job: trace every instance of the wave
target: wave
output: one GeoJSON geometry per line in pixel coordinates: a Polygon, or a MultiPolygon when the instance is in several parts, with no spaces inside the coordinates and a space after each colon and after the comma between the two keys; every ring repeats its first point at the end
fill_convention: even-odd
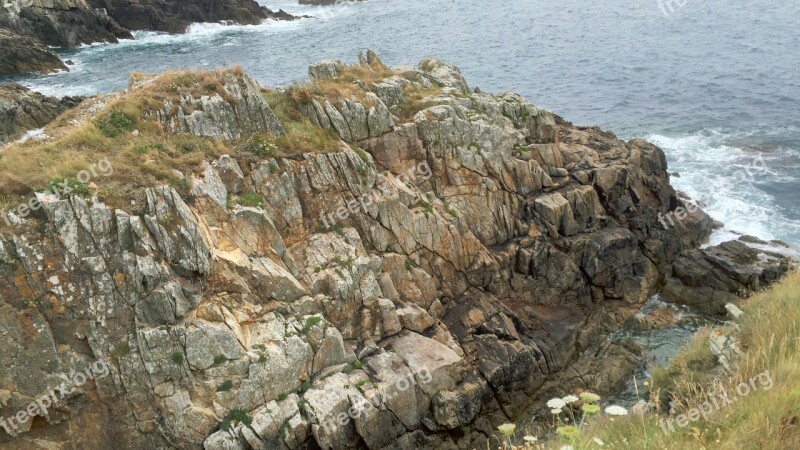
{"type": "Polygon", "coordinates": [[[702,130],[693,134],[680,136],[668,136],[660,134],[649,134],[646,138],[663,149],[668,159],[670,170],[677,175],[670,178],[673,186],[701,204],[710,216],[725,225],[712,235],[708,245],[713,245],[745,235],[752,235],[767,240],[777,239],[796,246],[800,244],[800,159],[796,148],[785,147],[781,140],[775,140],[770,136],[790,136],[798,130],[784,127],[779,130],[755,130],[728,132],[717,130],[702,130]]]}

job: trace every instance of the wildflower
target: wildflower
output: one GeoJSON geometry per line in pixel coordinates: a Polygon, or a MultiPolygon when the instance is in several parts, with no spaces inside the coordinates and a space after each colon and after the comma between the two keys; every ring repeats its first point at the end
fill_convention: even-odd
{"type": "Polygon", "coordinates": [[[576,402],[579,400],[578,397],[577,397],[573,395],[569,395],[564,397],[561,400],[568,404],[576,402]]]}
{"type": "Polygon", "coordinates": [[[648,381],[644,381],[643,384],[645,386],[649,386],[650,384],[650,382],[648,381]]]}
{"type": "Polygon", "coordinates": [[[568,442],[572,442],[580,436],[580,430],[576,427],[571,425],[562,426],[557,428],[556,433],[563,439],[568,442]]]}
{"type": "Polygon", "coordinates": [[[616,416],[623,416],[628,414],[628,411],[624,407],[616,405],[612,405],[605,408],[605,412],[608,414],[616,416]]]}
{"type": "Polygon", "coordinates": [[[581,401],[582,400],[588,403],[594,403],[600,400],[600,396],[596,394],[589,391],[585,391],[580,394],[581,401]]]}
{"type": "Polygon", "coordinates": [[[589,415],[593,415],[599,413],[600,409],[601,408],[597,405],[589,403],[584,403],[582,406],[582,411],[589,415]]]}
{"type": "Polygon", "coordinates": [[[600,446],[604,446],[604,442],[599,438],[595,437],[593,437],[593,441],[600,446]]]}
{"type": "Polygon", "coordinates": [[[500,432],[507,437],[511,437],[513,434],[516,427],[516,425],[511,423],[507,423],[501,425],[497,427],[500,432]]]}
{"type": "Polygon", "coordinates": [[[551,409],[551,413],[555,415],[562,413],[562,409],[551,409]]]}
{"type": "Polygon", "coordinates": [[[563,400],[559,398],[553,398],[547,402],[547,406],[552,409],[560,409],[566,406],[566,402],[563,400]]]}
{"type": "Polygon", "coordinates": [[[532,443],[538,441],[538,437],[527,435],[523,437],[523,439],[524,441],[532,443]]]}

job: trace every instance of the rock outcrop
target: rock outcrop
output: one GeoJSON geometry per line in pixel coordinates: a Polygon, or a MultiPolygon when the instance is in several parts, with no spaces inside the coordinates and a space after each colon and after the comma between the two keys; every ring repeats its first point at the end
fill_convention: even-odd
{"type": "MultiPolygon", "coordinates": [[[[146,83],[126,95],[152,107],[141,117],[165,139],[189,133],[237,143],[255,131],[284,139],[323,136],[337,141],[333,151],[286,154],[266,148],[261,157],[234,154],[202,160],[183,195],[169,186],[150,187],[141,212],[133,213],[95,198],[38,194],[41,216],[0,241],[0,379],[1,416],[8,417],[94,360],[107,361],[111,375],[74,389],[58,406],[0,436],[5,445],[51,446],[66,441],[85,448],[326,449],[483,448],[497,423],[511,421],[528,408],[541,408],[548,393],[579,386],[606,393],[623,383],[638,364],[635,347],[609,339],[666,280],[685,280],[675,267],[711,233],[712,220],[700,211],[665,230],[658,218],[682,204],[669,182],[664,152],[640,138],[625,142],[597,128],[576,127],[516,95],[472,92],[456,67],[430,58],[413,71],[390,71],[371,53],[357,68],[334,62],[311,66],[317,85],[270,92],[271,104],[255,97],[261,90],[245,76],[227,79],[223,93],[191,96],[176,85],[147,97],[159,82],[146,83]],[[228,200],[246,196],[258,199],[251,208],[228,200]]],[[[772,280],[761,273],[759,287],[772,280]]]]}
{"type": "Polygon", "coordinates": [[[143,1],[121,0],[88,0],[92,7],[105,9],[112,18],[123,27],[132,30],[152,30],[173,33],[183,33],[191,23],[227,21],[240,24],[258,24],[269,18],[284,20],[290,20],[296,18],[282,11],[276,13],[260,5],[255,0],[212,0],[203,2],[164,0],[147,0],[143,1]]]}
{"type": "Polygon", "coordinates": [[[0,145],[18,138],[28,131],[44,127],[64,111],[77,105],[82,99],[78,97],[66,97],[59,99],[52,97],[48,97],[17,84],[0,85],[0,145]]]}
{"type": "Polygon", "coordinates": [[[129,31],[118,24],[101,9],[95,9],[85,0],[28,0],[19,4],[19,10],[5,10],[0,13],[0,29],[6,29],[18,35],[31,37],[48,46],[63,47],[74,47],[84,44],[90,44],[96,42],[116,42],[120,39],[128,39],[132,37],[129,31]]]}
{"type": "Polygon", "coordinates": [[[59,70],[69,70],[55,53],[35,39],[30,37],[17,35],[6,30],[0,29],[0,75],[9,75],[33,72],[44,73],[50,73],[59,70]]]}

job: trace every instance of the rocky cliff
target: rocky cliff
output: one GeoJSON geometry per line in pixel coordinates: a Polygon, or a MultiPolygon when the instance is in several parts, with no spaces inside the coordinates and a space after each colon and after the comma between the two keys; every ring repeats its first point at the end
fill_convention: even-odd
{"type": "Polygon", "coordinates": [[[274,12],[252,0],[213,0],[200,2],[175,0],[149,0],[141,1],[119,0],[10,0],[0,6],[0,75],[30,72],[46,72],[66,68],[47,46],[72,47],[99,42],[116,42],[120,39],[132,39],[131,30],[149,30],[182,33],[194,22],[227,22],[241,24],[258,24],[269,18],[279,20],[292,20],[297,18],[283,11],[274,12]]]}
{"type": "MultiPolygon", "coordinates": [[[[640,138],[625,142],[597,128],[577,127],[511,93],[493,94],[472,91],[456,67],[431,58],[412,70],[389,70],[372,52],[356,66],[324,61],[309,68],[311,83],[273,91],[262,89],[243,73],[171,74],[155,79],[135,78],[128,92],[90,100],[47,132],[53,144],[20,144],[5,150],[0,166],[16,153],[35,158],[37,145],[51,149],[93,147],[115,170],[81,195],[33,194],[41,207],[29,218],[12,215],[0,245],[1,416],[7,418],[95,361],[107,362],[110,374],[74,388],[46,412],[33,407],[31,420],[4,427],[1,448],[75,448],[336,449],[483,448],[497,423],[512,421],[528,408],[540,409],[548,392],[578,386],[608,393],[618,387],[638,365],[635,349],[609,339],[663,283],[691,287],[691,277],[675,268],[710,234],[712,221],[699,209],[666,229],[658,218],[684,204],[671,187],[663,151],[640,138]],[[191,169],[167,174],[171,183],[152,186],[139,182],[163,166],[190,159],[191,169]],[[117,192],[138,186],[138,194],[120,198],[117,192]]],[[[748,267],[754,289],[780,275],[788,261],[776,257],[775,263],[748,267]]],[[[32,178],[18,178],[16,193],[36,191],[32,178]]],[[[730,294],[738,287],[718,282],[711,291],[730,294]]]]}
{"type": "Polygon", "coordinates": [[[49,123],[59,115],[68,109],[73,107],[80,103],[81,99],[77,97],[66,97],[59,99],[52,97],[48,97],[17,84],[0,85],[0,144],[4,144],[22,136],[25,132],[43,127],[49,123]]]}
{"type": "Polygon", "coordinates": [[[0,76],[30,72],[49,73],[59,70],[69,70],[66,66],[54,52],[35,39],[27,36],[21,36],[0,28],[0,76]]]}

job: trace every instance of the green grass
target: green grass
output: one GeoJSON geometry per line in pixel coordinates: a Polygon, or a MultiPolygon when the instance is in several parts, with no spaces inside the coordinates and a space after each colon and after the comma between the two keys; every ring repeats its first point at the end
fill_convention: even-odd
{"type": "MultiPolygon", "coordinates": [[[[661,406],[660,414],[651,413],[641,417],[630,415],[612,420],[606,416],[590,424],[573,445],[575,449],[599,448],[592,438],[603,440],[604,448],[627,449],[799,449],[800,444],[800,271],[795,271],[770,289],[753,297],[743,305],[744,316],[738,320],[739,331],[734,331],[744,355],[731,374],[717,366],[707,344],[711,330],[701,331],[690,345],[666,367],[657,371],[652,381],[650,399],[661,406]],[[686,414],[710,401],[711,390],[723,387],[735,401],[719,408],[712,407],[711,413],[681,428],[673,421],[673,433],[664,421],[665,434],[659,421],[686,414]],[[735,391],[742,383],[750,385],[749,393],[743,396],[735,391]],[[675,408],[674,415],[669,415],[666,401],[671,401],[675,408]]],[[[554,441],[549,448],[559,448],[563,443],[554,441]]]]}
{"type": "Polygon", "coordinates": [[[99,129],[104,136],[111,138],[119,136],[120,134],[134,130],[136,126],[136,118],[126,112],[118,111],[112,111],[106,118],[99,118],[94,121],[95,126],[99,129]]]}
{"type": "Polygon", "coordinates": [[[252,417],[245,411],[238,409],[232,409],[226,416],[223,420],[220,427],[223,430],[228,431],[231,429],[231,425],[235,423],[241,423],[245,425],[250,425],[252,422],[252,417]]]}
{"type": "Polygon", "coordinates": [[[231,390],[233,386],[233,382],[230,380],[225,380],[224,382],[217,386],[216,391],[219,392],[226,392],[231,390]]]}
{"type": "Polygon", "coordinates": [[[253,192],[247,192],[239,197],[237,200],[237,203],[242,206],[249,207],[254,207],[263,208],[264,204],[263,198],[260,194],[253,192]]]}
{"type": "Polygon", "coordinates": [[[319,316],[309,316],[305,321],[303,328],[303,332],[306,333],[311,330],[314,326],[320,323],[323,319],[319,316]]]}

